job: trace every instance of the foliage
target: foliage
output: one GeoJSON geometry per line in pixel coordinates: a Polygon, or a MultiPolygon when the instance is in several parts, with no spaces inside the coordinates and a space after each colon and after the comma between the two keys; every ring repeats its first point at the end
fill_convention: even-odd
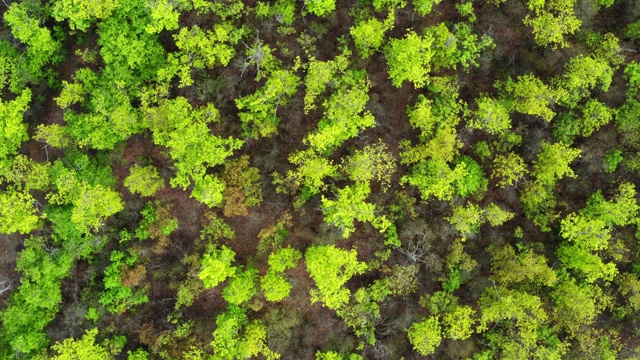
{"type": "Polygon", "coordinates": [[[543,46],[549,46],[555,50],[558,46],[567,48],[568,44],[564,38],[564,35],[573,34],[579,29],[581,22],[574,14],[574,7],[577,0],[544,1],[528,0],[528,8],[534,12],[534,16],[528,14],[523,21],[524,25],[532,26],[535,40],[538,45],[543,46]]]}
{"type": "Polygon", "coordinates": [[[466,177],[468,173],[464,162],[458,163],[453,169],[445,162],[441,160],[430,160],[428,161],[419,163],[413,167],[411,175],[403,177],[402,181],[409,184],[417,187],[420,192],[422,199],[426,201],[432,196],[440,200],[450,200],[456,190],[454,184],[459,181],[461,182],[466,177]]]}
{"type": "Polygon", "coordinates": [[[277,133],[277,127],[280,121],[276,114],[277,111],[280,106],[286,106],[288,100],[297,90],[300,80],[293,72],[284,70],[276,70],[270,74],[265,85],[252,95],[236,99],[236,105],[240,111],[247,110],[239,114],[240,118],[243,123],[243,128],[246,136],[256,139],[260,137],[269,137],[277,133]]]}
{"type": "Polygon", "coordinates": [[[235,258],[235,252],[226,246],[223,245],[219,248],[204,254],[202,261],[201,270],[198,276],[204,283],[205,288],[212,288],[228,278],[233,276],[238,272],[237,268],[231,265],[235,258]]]}
{"type": "Polygon", "coordinates": [[[224,215],[228,217],[236,215],[248,215],[248,207],[258,206],[262,201],[262,187],[259,169],[251,166],[250,165],[248,156],[244,155],[238,159],[225,162],[223,172],[220,179],[225,185],[222,195],[224,200],[224,215]]]}
{"type": "Polygon", "coordinates": [[[552,185],[558,180],[566,176],[571,177],[577,177],[569,166],[573,160],[580,156],[580,150],[571,148],[564,144],[560,143],[550,144],[546,142],[542,142],[541,146],[541,150],[534,164],[534,169],[533,174],[538,182],[545,185],[552,185]]]}
{"type": "Polygon", "coordinates": [[[511,245],[506,245],[501,247],[495,247],[490,249],[492,257],[492,268],[493,277],[499,282],[505,284],[522,283],[526,282],[549,286],[554,286],[557,282],[557,276],[547,264],[544,256],[536,254],[531,247],[517,253],[511,245]]]}
{"type": "Polygon", "coordinates": [[[133,193],[138,193],[142,196],[152,196],[160,189],[164,187],[164,180],[160,177],[156,168],[150,165],[142,167],[136,164],[131,167],[129,176],[126,177],[124,181],[124,186],[128,188],[133,193]]]}
{"type": "Polygon", "coordinates": [[[518,155],[510,151],[506,156],[502,155],[498,155],[493,159],[492,172],[492,178],[499,178],[498,187],[504,188],[507,186],[513,186],[517,184],[520,179],[522,179],[527,172],[527,166],[523,159],[518,155]]]}
{"type": "Polygon", "coordinates": [[[52,14],[55,19],[60,22],[64,20],[68,20],[70,29],[75,30],[86,31],[95,20],[109,17],[115,8],[119,6],[119,1],[100,1],[78,0],[63,0],[54,3],[52,10],[52,14]]]}
{"type": "Polygon", "coordinates": [[[98,334],[98,329],[94,328],[86,331],[82,338],[77,340],[72,338],[67,338],[61,343],[57,343],[52,346],[52,348],[57,354],[51,359],[60,360],[89,359],[104,360],[114,359],[114,356],[104,346],[95,343],[96,339],[95,338],[98,334]]]}
{"type": "Polygon", "coordinates": [[[343,287],[348,280],[355,275],[364,273],[367,269],[367,264],[357,261],[357,254],[355,250],[348,251],[331,246],[312,246],[305,252],[305,262],[311,278],[313,279],[317,288],[311,290],[312,303],[320,301],[326,306],[331,309],[337,309],[342,307],[348,303],[350,294],[349,290],[343,287]]]}
{"type": "Polygon", "coordinates": [[[538,116],[549,122],[554,118],[555,114],[552,107],[558,100],[562,93],[557,90],[552,89],[534,75],[523,75],[518,77],[515,82],[509,78],[504,87],[511,98],[513,102],[513,109],[521,113],[529,115],[538,116]]]}
{"type": "Polygon", "coordinates": [[[29,102],[31,101],[32,93],[29,89],[25,89],[14,101],[4,102],[0,99],[0,159],[4,159],[15,154],[23,142],[28,139],[27,126],[23,121],[24,114],[27,111],[29,102]]]}
{"type": "Polygon", "coordinates": [[[241,272],[238,272],[232,277],[227,286],[223,289],[222,294],[223,298],[230,304],[241,305],[250,300],[257,291],[256,286],[257,278],[258,278],[256,269],[249,268],[241,272]]]}
{"type": "Polygon", "coordinates": [[[134,254],[127,256],[122,252],[116,250],[111,253],[111,264],[104,269],[104,283],[105,291],[100,297],[99,302],[104,306],[112,313],[121,314],[134,306],[148,302],[148,298],[146,294],[146,288],[133,289],[138,285],[139,280],[134,281],[129,284],[124,283],[125,270],[130,270],[139,258],[134,254]]]}
{"type": "Polygon", "coordinates": [[[365,21],[361,21],[351,28],[350,33],[354,40],[354,44],[360,55],[363,59],[368,58],[381,48],[384,43],[384,33],[392,28],[395,18],[394,14],[390,12],[386,20],[383,22],[374,17],[365,21]]]}
{"type": "Polygon", "coordinates": [[[457,231],[460,232],[463,238],[477,232],[481,224],[483,214],[479,206],[475,204],[470,204],[466,207],[459,206],[453,207],[453,213],[451,217],[447,218],[447,220],[450,224],[454,225],[457,231]]]}
{"type": "Polygon", "coordinates": [[[428,82],[428,76],[430,69],[430,63],[433,55],[431,47],[434,40],[430,37],[422,37],[418,35],[413,31],[409,31],[403,39],[390,39],[385,49],[385,55],[389,69],[389,76],[394,87],[400,87],[405,80],[412,82],[416,88],[424,87],[428,82]]]}
{"type": "Polygon", "coordinates": [[[503,101],[493,99],[485,96],[476,99],[477,110],[469,125],[470,127],[483,130],[489,133],[498,135],[511,128],[511,121],[508,109],[508,107],[503,104],[503,101]]]}
{"type": "Polygon", "coordinates": [[[342,230],[342,236],[347,239],[351,233],[355,231],[354,220],[370,222],[383,233],[390,224],[388,220],[383,216],[377,217],[375,213],[375,205],[364,202],[370,193],[370,189],[367,184],[358,183],[355,185],[346,187],[342,189],[338,190],[336,200],[330,200],[322,196],[322,208],[325,218],[326,223],[336,226],[342,230]]]}
{"type": "Polygon", "coordinates": [[[426,318],[419,322],[413,324],[408,330],[408,334],[409,340],[415,350],[419,352],[422,355],[428,355],[434,353],[436,348],[439,346],[442,340],[441,331],[441,326],[437,317],[429,317],[431,318],[426,318]]]}
{"type": "Polygon", "coordinates": [[[381,189],[388,189],[391,183],[391,178],[395,171],[396,167],[396,162],[394,156],[390,153],[386,144],[381,139],[376,143],[366,146],[361,150],[355,150],[352,155],[343,160],[342,169],[348,175],[350,179],[358,183],[368,183],[372,181],[377,181],[381,183],[381,189]]]}

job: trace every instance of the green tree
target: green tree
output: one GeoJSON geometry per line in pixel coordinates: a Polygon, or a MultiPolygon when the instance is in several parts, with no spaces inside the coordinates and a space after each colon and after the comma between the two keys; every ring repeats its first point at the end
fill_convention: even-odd
{"type": "Polygon", "coordinates": [[[542,255],[538,255],[530,248],[522,250],[517,253],[511,245],[505,245],[500,247],[493,247],[489,249],[491,256],[492,265],[491,268],[494,279],[503,284],[523,283],[527,282],[549,286],[554,286],[557,282],[557,277],[555,273],[547,264],[547,259],[542,255]]]}
{"type": "Polygon", "coordinates": [[[357,150],[351,155],[343,159],[341,168],[348,176],[352,180],[358,183],[363,183],[367,184],[373,181],[380,181],[382,189],[388,189],[391,184],[391,178],[396,169],[396,162],[395,158],[385,143],[380,140],[376,143],[366,146],[361,150],[357,150]]]}
{"type": "Polygon", "coordinates": [[[418,35],[413,31],[409,31],[403,39],[390,39],[385,49],[385,56],[387,60],[389,76],[394,86],[399,88],[405,80],[412,82],[416,88],[423,87],[428,83],[431,59],[433,55],[432,50],[433,39],[429,37],[422,37],[418,35]]]}
{"type": "Polygon", "coordinates": [[[305,262],[311,278],[313,279],[316,285],[316,289],[311,289],[311,295],[312,303],[320,301],[326,306],[331,309],[338,309],[348,304],[350,296],[350,291],[343,287],[346,282],[355,275],[362,274],[368,269],[366,264],[357,260],[357,254],[355,250],[348,251],[332,246],[313,246],[308,248],[305,254],[305,262]]]}
{"type": "Polygon", "coordinates": [[[152,196],[160,189],[164,187],[164,180],[160,177],[156,168],[151,165],[142,167],[136,164],[130,168],[130,174],[124,179],[124,186],[128,188],[133,193],[138,193],[142,196],[152,196]]]}
{"type": "Polygon", "coordinates": [[[523,21],[525,25],[533,27],[533,32],[536,43],[541,46],[550,46],[555,50],[558,46],[563,47],[567,47],[568,45],[563,35],[574,34],[579,28],[582,22],[574,15],[574,8],[576,0],[545,1],[528,0],[528,8],[534,12],[534,16],[528,14],[523,21]]]}
{"type": "Polygon", "coordinates": [[[545,185],[553,185],[556,181],[561,179],[566,176],[571,177],[577,177],[568,165],[580,155],[581,150],[572,148],[562,143],[558,143],[550,144],[544,141],[541,143],[541,150],[533,166],[534,168],[533,174],[538,182],[545,185]]]}
{"type": "Polygon", "coordinates": [[[609,123],[613,119],[615,112],[604,104],[594,99],[589,99],[582,109],[583,115],[581,125],[581,134],[586,137],[591,135],[601,127],[609,123]]]}
{"type": "Polygon", "coordinates": [[[31,90],[25,89],[14,101],[4,102],[0,99],[0,159],[6,158],[15,154],[24,141],[28,140],[27,125],[23,121],[24,114],[27,110],[32,95],[31,90]]]}
{"type": "Polygon", "coordinates": [[[305,5],[308,12],[320,17],[326,16],[334,11],[335,11],[336,4],[335,0],[305,0],[305,5]]]}
{"type": "Polygon", "coordinates": [[[450,200],[455,192],[454,182],[463,180],[467,173],[464,163],[460,163],[453,169],[445,162],[441,160],[431,160],[419,163],[414,166],[411,174],[402,178],[401,182],[416,186],[420,192],[422,199],[426,201],[432,196],[440,200],[450,200]]]}
{"type": "Polygon", "coordinates": [[[19,191],[12,187],[0,192],[0,233],[5,234],[17,233],[26,234],[40,227],[41,225],[41,217],[37,214],[37,210],[33,205],[36,200],[31,195],[19,191]]]}
{"type": "Polygon", "coordinates": [[[56,21],[61,22],[68,19],[70,29],[75,30],[86,31],[95,20],[109,17],[116,7],[118,7],[120,1],[100,1],[78,0],[62,0],[54,3],[52,9],[52,14],[56,21]]]}
{"type": "Polygon", "coordinates": [[[204,254],[201,263],[201,270],[197,276],[203,281],[205,288],[213,288],[228,278],[234,276],[238,270],[237,268],[231,265],[235,258],[235,252],[226,246],[223,245],[219,248],[204,254]]]}
{"type": "Polygon", "coordinates": [[[288,100],[297,90],[300,80],[292,71],[284,70],[276,70],[269,75],[266,84],[253,94],[235,100],[237,108],[240,110],[239,116],[243,124],[243,129],[246,136],[256,139],[262,137],[270,137],[277,133],[277,129],[280,119],[276,114],[279,107],[286,106],[288,100]]]}
{"type": "Polygon", "coordinates": [[[485,220],[492,226],[499,226],[506,222],[510,220],[514,217],[514,213],[507,211],[496,205],[492,203],[487,206],[483,211],[483,215],[485,220]]]}
{"type": "Polygon", "coordinates": [[[475,319],[476,311],[468,306],[456,306],[453,311],[446,313],[443,317],[443,324],[445,328],[444,333],[449,338],[456,340],[464,340],[469,338],[473,333],[472,327],[476,320],[475,319]]]}
{"type": "Polygon", "coordinates": [[[241,272],[237,272],[231,278],[228,285],[223,289],[222,294],[223,298],[229,303],[232,304],[241,305],[250,300],[257,291],[256,284],[258,277],[258,273],[257,269],[249,268],[241,272]]]}
{"type": "Polygon", "coordinates": [[[509,114],[508,107],[504,105],[502,101],[484,96],[476,99],[477,110],[471,120],[469,126],[477,129],[481,129],[491,134],[498,135],[511,128],[511,120],[509,114]]]}
{"type": "Polygon", "coordinates": [[[365,59],[369,57],[381,48],[384,42],[384,33],[392,28],[395,21],[395,17],[393,12],[390,12],[386,20],[383,22],[374,17],[367,20],[359,22],[350,29],[350,33],[354,40],[355,47],[362,58],[365,59]]]}
{"type": "Polygon", "coordinates": [[[441,326],[437,317],[430,317],[415,323],[407,330],[410,343],[412,344],[414,349],[424,356],[432,354],[440,344],[442,340],[442,331],[441,326]]]}
{"type": "Polygon", "coordinates": [[[454,206],[452,215],[446,219],[450,224],[454,225],[456,229],[462,236],[464,238],[477,232],[479,229],[483,221],[483,212],[479,205],[471,203],[465,207],[461,206],[454,206]]]}
{"type": "Polygon", "coordinates": [[[570,59],[564,66],[564,74],[559,78],[554,80],[560,92],[558,102],[563,105],[571,108],[575,108],[581,100],[590,96],[590,91],[597,87],[606,92],[609,88],[612,81],[614,71],[609,64],[605,60],[589,56],[579,55],[570,59]]]}
{"type": "MultiPolygon", "coordinates": [[[[139,280],[135,279],[130,284],[123,281],[125,275],[123,271],[132,269],[138,259],[136,254],[127,255],[120,251],[115,250],[110,255],[111,264],[104,269],[104,284],[105,290],[100,297],[99,302],[109,310],[112,314],[121,314],[125,312],[136,305],[139,305],[148,302],[148,298],[146,294],[146,288],[135,288],[138,284],[139,280]]],[[[138,271],[142,270],[142,275],[145,272],[144,267],[140,267],[138,271]]]]}
{"type": "Polygon", "coordinates": [[[521,113],[529,115],[538,116],[549,122],[553,119],[555,113],[552,109],[553,105],[557,102],[562,93],[549,87],[539,79],[533,75],[523,75],[518,77],[516,81],[509,79],[505,85],[505,89],[513,101],[513,109],[521,113]]]}
{"type": "Polygon", "coordinates": [[[51,358],[57,360],[87,360],[91,359],[100,360],[107,360],[114,359],[114,357],[105,346],[96,343],[95,337],[98,335],[98,329],[96,328],[90,330],[86,330],[81,339],[66,338],[62,343],[58,342],[51,347],[57,353],[51,358]]]}

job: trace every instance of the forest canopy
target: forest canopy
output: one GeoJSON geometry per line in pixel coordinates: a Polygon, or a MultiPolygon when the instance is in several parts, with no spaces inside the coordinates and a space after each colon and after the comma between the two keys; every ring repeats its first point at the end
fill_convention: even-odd
{"type": "Polygon", "coordinates": [[[640,359],[640,2],[633,0],[285,0],[4,0],[0,8],[0,359],[186,359],[190,360],[279,359],[640,359]]]}

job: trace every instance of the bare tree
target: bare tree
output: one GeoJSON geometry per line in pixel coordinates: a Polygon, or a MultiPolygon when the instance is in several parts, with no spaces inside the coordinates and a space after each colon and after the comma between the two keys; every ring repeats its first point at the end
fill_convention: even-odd
{"type": "Polygon", "coordinates": [[[4,293],[9,291],[12,287],[13,280],[10,279],[2,275],[0,275],[0,295],[2,295],[4,293]]]}

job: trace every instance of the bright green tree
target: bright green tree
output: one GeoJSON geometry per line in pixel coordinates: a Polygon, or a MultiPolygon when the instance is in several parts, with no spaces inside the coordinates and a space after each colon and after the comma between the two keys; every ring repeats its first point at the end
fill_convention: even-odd
{"type": "Polygon", "coordinates": [[[316,289],[311,290],[312,303],[320,301],[326,306],[331,309],[338,309],[348,304],[350,296],[350,291],[343,287],[346,282],[355,275],[362,274],[368,269],[366,264],[357,260],[357,254],[355,250],[348,251],[332,246],[312,246],[305,252],[305,262],[311,278],[313,279],[316,285],[316,289]]]}
{"type": "Polygon", "coordinates": [[[98,329],[96,328],[90,330],[86,330],[81,339],[66,338],[62,343],[58,342],[52,346],[52,348],[56,354],[50,359],[59,360],[88,360],[92,359],[99,360],[109,360],[114,359],[114,357],[105,346],[96,343],[95,337],[98,335],[98,329]]]}
{"type": "Polygon", "coordinates": [[[106,18],[111,15],[115,8],[119,6],[120,1],[109,1],[71,0],[62,0],[53,3],[52,13],[53,17],[59,22],[64,20],[68,20],[70,29],[75,30],[86,31],[95,20],[106,18]]]}
{"type": "Polygon", "coordinates": [[[387,61],[389,76],[394,86],[399,88],[405,80],[412,82],[416,88],[423,87],[428,83],[431,59],[433,55],[432,50],[433,39],[429,37],[422,37],[418,35],[413,31],[409,31],[403,39],[390,39],[385,49],[385,54],[387,61]]]}
{"type": "Polygon", "coordinates": [[[536,178],[536,181],[542,184],[549,185],[555,184],[556,181],[561,179],[566,176],[571,177],[577,177],[569,166],[569,164],[581,155],[580,149],[571,148],[563,143],[557,143],[551,144],[543,141],[541,145],[541,150],[534,164],[534,169],[533,174],[536,178]]]}
{"type": "Polygon", "coordinates": [[[359,22],[350,29],[350,33],[354,40],[355,46],[362,58],[365,59],[369,57],[381,48],[384,42],[384,33],[392,28],[394,24],[395,18],[394,14],[390,11],[388,18],[383,22],[374,17],[367,20],[359,22]]]}
{"type": "Polygon", "coordinates": [[[0,98],[0,160],[15,154],[20,147],[22,143],[28,139],[27,126],[23,121],[24,115],[28,108],[32,95],[30,89],[25,89],[16,99],[8,102],[3,102],[0,98]]]}
{"type": "Polygon", "coordinates": [[[201,270],[198,276],[204,283],[205,288],[213,288],[228,278],[234,276],[238,270],[237,268],[231,265],[235,259],[235,252],[226,246],[224,245],[219,248],[204,254],[201,263],[201,270]]]}
{"type": "Polygon", "coordinates": [[[430,317],[422,320],[422,321],[414,323],[408,330],[408,338],[414,349],[424,356],[434,353],[436,348],[440,345],[442,338],[441,334],[442,330],[441,326],[437,317],[430,317]]]}
{"type": "Polygon", "coordinates": [[[129,176],[126,177],[124,181],[124,186],[128,188],[133,193],[138,193],[142,196],[152,196],[160,189],[164,187],[164,180],[160,177],[156,168],[151,165],[142,167],[136,164],[131,167],[129,176]]]}
{"type": "Polygon", "coordinates": [[[223,289],[222,294],[223,298],[230,304],[242,305],[244,303],[250,300],[257,291],[256,284],[258,277],[258,273],[257,269],[249,268],[241,272],[237,272],[230,280],[228,285],[223,289]]]}
{"type": "Polygon", "coordinates": [[[377,218],[375,212],[375,205],[365,202],[371,190],[367,184],[358,183],[355,185],[351,185],[337,191],[336,200],[330,200],[322,196],[322,208],[326,223],[336,226],[342,230],[342,237],[347,238],[355,229],[354,220],[365,222],[372,222],[382,233],[386,230],[390,223],[384,216],[377,218]]]}

